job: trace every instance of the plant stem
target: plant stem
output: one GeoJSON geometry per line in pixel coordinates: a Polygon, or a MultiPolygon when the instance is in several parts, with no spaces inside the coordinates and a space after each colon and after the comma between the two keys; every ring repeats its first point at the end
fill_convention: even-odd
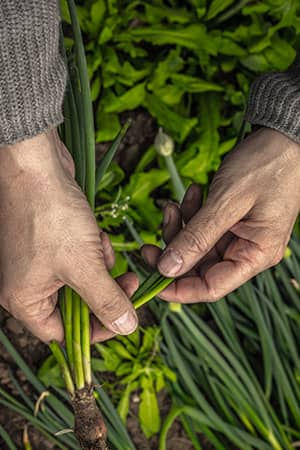
{"type": "MultiPolygon", "coordinates": [[[[68,0],[68,6],[70,14],[74,38],[76,56],[81,90],[82,108],[82,113],[78,120],[82,125],[84,133],[84,152],[86,159],[86,167],[85,190],[86,196],[92,210],[94,211],[95,203],[95,177],[96,173],[95,160],[95,140],[94,121],[89,79],[87,68],[87,64],[83,42],[75,5],[74,0],[68,0]]],[[[91,384],[91,368],[87,366],[90,365],[90,320],[88,307],[84,303],[77,294],[75,294],[76,304],[76,312],[74,320],[76,327],[73,331],[76,336],[76,340],[73,344],[76,349],[76,355],[74,354],[76,384],[79,389],[84,387],[84,376],[87,376],[86,383],[91,384]],[[83,371],[83,362],[85,369],[83,371]]]]}
{"type": "Polygon", "coordinates": [[[131,220],[126,216],[124,217],[124,221],[130,233],[135,241],[141,246],[145,245],[143,240],[138,233],[133,224],[131,220]]]}
{"type": "Polygon", "coordinates": [[[69,368],[64,354],[60,346],[57,341],[52,341],[49,345],[49,346],[59,365],[61,369],[65,382],[67,390],[71,396],[72,397],[73,397],[75,393],[75,389],[72,378],[71,373],[69,368]]]}
{"type": "Polygon", "coordinates": [[[174,191],[177,201],[181,202],[183,199],[185,192],[185,188],[182,181],[177,169],[172,155],[167,155],[169,156],[164,156],[167,168],[170,174],[170,175],[172,182],[174,191]]]}
{"type": "Polygon", "coordinates": [[[72,294],[73,298],[73,315],[72,313],[73,321],[73,351],[74,367],[75,383],[77,389],[83,389],[85,384],[84,379],[84,374],[82,358],[81,343],[81,301],[80,297],[74,290],[72,294]]]}
{"type": "Polygon", "coordinates": [[[74,36],[75,50],[82,95],[82,121],[84,125],[85,143],[85,152],[87,165],[86,170],[86,183],[85,187],[87,198],[92,209],[94,209],[95,193],[95,141],[94,122],[90,88],[85,52],[75,5],[74,0],[68,0],[68,4],[73,32],[74,36]]]}
{"type": "Polygon", "coordinates": [[[173,424],[177,417],[183,413],[184,409],[183,407],[172,407],[169,413],[164,422],[160,432],[159,445],[159,450],[167,450],[167,438],[168,432],[173,424]]]}
{"type": "Polygon", "coordinates": [[[72,375],[74,370],[73,345],[72,326],[73,326],[72,321],[73,302],[72,290],[69,286],[65,286],[64,292],[65,314],[64,320],[65,338],[66,351],[69,364],[72,375]]]}
{"type": "Polygon", "coordinates": [[[90,345],[90,327],[86,325],[89,324],[89,309],[85,302],[81,301],[81,339],[82,359],[85,381],[89,386],[92,384],[91,356],[90,345]]]}
{"type": "Polygon", "coordinates": [[[103,157],[97,170],[96,171],[96,190],[99,185],[112,160],[115,155],[122,140],[126,134],[133,120],[129,119],[128,119],[122,128],[114,141],[103,157]]]}
{"type": "Polygon", "coordinates": [[[133,306],[134,306],[136,310],[151,300],[157,295],[164,289],[172,283],[174,279],[172,278],[164,278],[162,275],[159,281],[154,286],[150,287],[148,291],[139,296],[139,292],[137,291],[133,297],[133,306]]]}
{"type": "MultiPolygon", "coordinates": [[[[76,83],[78,86],[78,74],[76,68],[71,68],[69,72],[70,74],[70,80],[68,94],[66,98],[69,102],[70,119],[68,124],[71,128],[72,136],[72,157],[73,155],[76,171],[75,169],[76,180],[83,191],[85,187],[86,169],[86,164],[83,145],[84,134],[82,129],[83,127],[78,115],[79,107],[82,103],[81,94],[78,87],[76,89],[76,83]]],[[[68,149],[70,147],[67,145],[68,149]]]]}

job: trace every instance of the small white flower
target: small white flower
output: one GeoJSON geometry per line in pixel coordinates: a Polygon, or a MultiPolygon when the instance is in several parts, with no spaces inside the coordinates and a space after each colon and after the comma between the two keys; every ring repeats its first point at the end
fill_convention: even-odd
{"type": "Polygon", "coordinates": [[[163,132],[162,128],[159,128],[159,130],[155,138],[154,142],[154,146],[156,150],[160,155],[165,156],[169,156],[173,153],[174,149],[174,142],[172,138],[170,136],[163,132]]]}

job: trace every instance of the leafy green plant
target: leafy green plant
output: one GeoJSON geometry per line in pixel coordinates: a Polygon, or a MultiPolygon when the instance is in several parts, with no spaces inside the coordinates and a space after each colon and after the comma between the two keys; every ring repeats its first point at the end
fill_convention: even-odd
{"type": "MultiPolygon", "coordinates": [[[[118,2],[114,1],[101,2],[90,0],[78,6],[78,15],[82,29],[85,34],[89,74],[92,84],[92,92],[97,110],[96,116],[97,142],[114,139],[120,129],[120,113],[142,107],[149,111],[177,144],[182,144],[178,157],[181,174],[198,182],[206,183],[208,171],[215,170],[221,154],[232,147],[242,119],[250,83],[257,72],[286,69],[294,59],[300,27],[298,19],[299,3],[294,0],[269,0],[262,2],[242,1],[235,4],[231,1],[175,1],[157,0],[153,2],[143,0],[118,2]],[[186,162],[194,159],[193,172],[200,158],[201,162],[196,174],[190,172],[186,162]],[[209,139],[208,129],[213,131],[213,139],[209,139]],[[189,153],[187,160],[182,150],[189,153]]],[[[64,0],[62,6],[64,21],[71,21],[64,0]]]]}
{"type": "Polygon", "coordinates": [[[160,356],[160,350],[161,332],[159,327],[148,327],[144,329],[140,328],[128,337],[120,336],[104,344],[95,344],[95,347],[101,356],[104,367],[100,370],[112,372],[117,376],[116,383],[112,385],[113,392],[116,386],[120,386],[121,390],[117,408],[121,418],[125,424],[129,412],[131,395],[134,391],[138,391],[139,402],[139,419],[140,425],[144,433],[148,438],[160,431],[160,413],[158,404],[157,395],[166,385],[166,380],[170,380],[175,381],[176,378],[174,374],[163,362],[160,356]]]}

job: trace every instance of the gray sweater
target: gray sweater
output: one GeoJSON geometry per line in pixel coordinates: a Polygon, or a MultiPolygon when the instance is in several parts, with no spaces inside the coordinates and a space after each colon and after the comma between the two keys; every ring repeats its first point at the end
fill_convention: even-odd
{"type": "MultiPolygon", "coordinates": [[[[59,52],[59,8],[56,0],[0,0],[0,145],[10,144],[36,135],[63,122],[62,106],[66,82],[66,70],[59,52]]],[[[285,73],[274,73],[262,75],[253,83],[250,93],[246,118],[250,123],[270,127],[280,131],[300,143],[300,72],[295,65],[285,73]]]]}
{"type": "Polygon", "coordinates": [[[0,0],[0,145],[9,144],[37,135],[58,124],[63,121],[62,106],[66,82],[66,70],[59,52],[59,32],[60,18],[57,0],[0,0]]]}

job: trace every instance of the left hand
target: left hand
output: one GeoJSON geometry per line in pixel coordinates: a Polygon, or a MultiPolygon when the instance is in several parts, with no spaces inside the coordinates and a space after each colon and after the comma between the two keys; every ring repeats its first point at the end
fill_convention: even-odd
{"type": "Polygon", "coordinates": [[[200,189],[193,184],[186,194],[181,207],[171,204],[165,209],[163,237],[168,245],[161,256],[161,250],[152,246],[144,246],[143,255],[148,262],[156,266],[163,275],[176,278],[175,282],[159,295],[162,299],[173,302],[188,303],[218,300],[234,290],[259,273],[279,263],[283,255],[299,212],[300,200],[300,145],[277,131],[262,127],[258,132],[252,134],[227,156],[213,179],[205,205],[201,205],[200,189]]]}

